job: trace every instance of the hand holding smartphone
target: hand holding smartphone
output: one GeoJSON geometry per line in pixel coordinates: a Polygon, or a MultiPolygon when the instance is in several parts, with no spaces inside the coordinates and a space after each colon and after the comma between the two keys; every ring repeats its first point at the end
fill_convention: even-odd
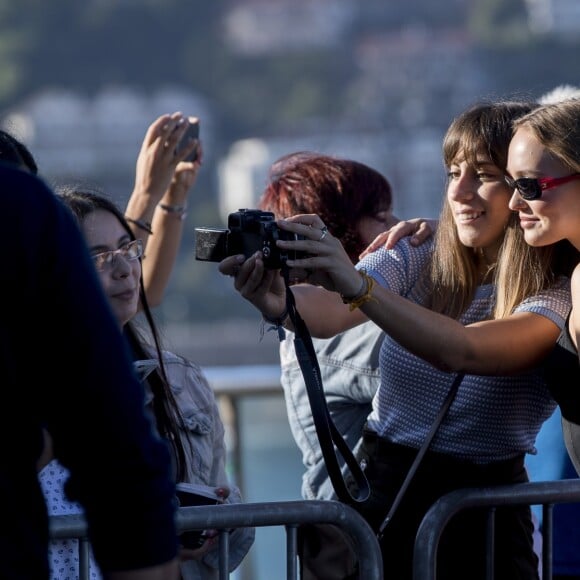
{"type": "MultiPolygon", "coordinates": [[[[176,495],[179,507],[202,505],[217,505],[223,501],[215,492],[215,488],[198,484],[188,483],[178,483],[176,486],[176,495]]],[[[207,538],[204,534],[205,530],[193,530],[182,533],[179,537],[184,548],[195,550],[202,547],[207,538]]]]}
{"type": "MultiPolygon", "coordinates": [[[[189,146],[193,140],[199,141],[200,121],[198,117],[190,117],[188,119],[188,126],[176,149],[176,155],[179,155],[184,148],[189,146]]],[[[191,154],[190,153],[183,161],[193,162],[197,160],[198,156],[198,147],[196,142],[196,146],[191,154]]]]}

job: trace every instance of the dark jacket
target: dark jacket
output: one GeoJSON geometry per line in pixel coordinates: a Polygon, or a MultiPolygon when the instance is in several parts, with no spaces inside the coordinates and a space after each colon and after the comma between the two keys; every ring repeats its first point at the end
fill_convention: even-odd
{"type": "Polygon", "coordinates": [[[37,478],[36,463],[42,447],[42,427],[46,425],[53,438],[55,455],[71,472],[68,488],[71,499],[79,501],[85,509],[95,556],[104,570],[140,568],[165,562],[176,556],[177,546],[168,449],[153,432],[143,409],[144,392],[133,373],[125,343],[103,293],[83,238],[71,215],[42,181],[24,171],[1,165],[0,184],[3,222],[0,232],[1,263],[0,278],[2,313],[0,317],[1,406],[0,431],[0,494],[2,521],[0,536],[0,578],[41,579],[49,576],[46,557],[48,532],[46,511],[37,478]]]}

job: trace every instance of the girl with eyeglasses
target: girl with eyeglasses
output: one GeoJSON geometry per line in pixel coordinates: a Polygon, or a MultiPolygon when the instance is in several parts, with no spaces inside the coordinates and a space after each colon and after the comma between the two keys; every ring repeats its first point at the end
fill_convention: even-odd
{"type": "MultiPolygon", "coordinates": [[[[57,192],[60,198],[76,217],[86,240],[105,294],[134,356],[137,372],[141,374],[146,396],[146,402],[159,434],[167,440],[172,454],[175,481],[200,484],[214,489],[224,503],[240,503],[241,499],[239,488],[230,485],[225,470],[225,451],[224,431],[214,394],[199,366],[175,354],[162,349],[157,329],[145,295],[141,263],[143,252],[142,240],[136,239],[125,217],[116,205],[99,192],[72,186],[60,188],[57,192]],[[134,319],[140,309],[145,317],[146,328],[139,328],[134,319]]],[[[183,580],[205,580],[217,578],[218,554],[216,541],[210,533],[201,548],[183,549],[181,571],[183,580]]],[[[38,473],[52,515],[79,512],[79,507],[67,501],[64,495],[63,482],[66,478],[66,470],[53,459],[38,473]]],[[[50,552],[51,568],[56,579],[76,578],[74,558],[76,547],[71,540],[52,542],[50,552]],[[70,570],[61,575],[57,570],[70,570]]],[[[254,528],[239,528],[230,537],[230,571],[238,566],[254,541],[254,528]]],[[[100,578],[98,570],[91,565],[91,578],[100,578]]]]}
{"type": "MultiPolygon", "coordinates": [[[[534,249],[525,243],[516,215],[507,207],[512,192],[504,179],[512,122],[535,108],[529,102],[480,103],[456,117],[444,137],[443,154],[448,176],[446,195],[435,237],[417,248],[403,237],[391,251],[381,247],[353,266],[342,245],[317,215],[300,215],[278,222],[280,228],[305,236],[303,240],[276,242],[281,249],[306,251],[311,257],[286,262],[291,272],[307,268],[310,283],[292,286],[298,310],[314,337],[328,337],[371,319],[386,332],[380,353],[381,382],[365,427],[360,453],[371,488],[370,501],[353,507],[378,531],[458,372],[466,372],[454,400],[399,507],[381,538],[385,576],[406,580],[412,578],[412,555],[416,530],[429,507],[441,496],[456,489],[527,482],[524,454],[534,452],[534,439],[542,424],[557,407],[537,367],[557,339],[570,304],[569,281],[572,259],[565,248],[534,249]]],[[[531,513],[528,505],[497,508],[495,533],[495,576],[496,580],[538,579],[538,560],[533,550],[531,513]]],[[[467,511],[455,518],[443,533],[438,554],[438,574],[447,580],[486,578],[484,514],[467,511]]],[[[286,289],[278,272],[265,269],[259,252],[246,260],[241,256],[230,256],[219,265],[223,274],[235,274],[235,288],[268,318],[291,328],[286,311],[286,289]]]]}
{"type": "MultiPolygon", "coordinates": [[[[513,191],[509,207],[517,213],[525,241],[533,247],[548,247],[558,244],[570,244],[580,257],[580,98],[573,98],[557,103],[545,105],[514,122],[514,134],[509,147],[507,169],[510,176],[506,179],[513,191]]],[[[557,344],[546,361],[546,376],[553,394],[559,403],[563,419],[563,430],[567,448],[576,470],[580,475],[580,369],[578,355],[578,348],[580,333],[580,263],[575,268],[571,278],[572,294],[572,306],[564,328],[557,339],[557,344]]]]}

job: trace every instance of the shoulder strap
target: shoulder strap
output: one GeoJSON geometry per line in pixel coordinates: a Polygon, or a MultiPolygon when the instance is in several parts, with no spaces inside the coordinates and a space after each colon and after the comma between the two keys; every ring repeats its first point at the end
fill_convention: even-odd
{"type": "MultiPolygon", "coordinates": [[[[334,489],[339,499],[345,503],[357,503],[366,501],[370,494],[370,487],[365,474],[335,425],[329,413],[322,385],[321,373],[314,348],[308,328],[296,309],[294,297],[288,282],[287,270],[283,269],[286,291],[287,310],[295,330],[295,351],[305,382],[317,434],[327,469],[334,489]],[[336,449],[340,452],[357,484],[358,496],[353,496],[346,485],[336,457],[336,449]]],[[[433,423],[427,436],[418,452],[396,497],[379,529],[379,538],[391,520],[401,501],[450,406],[464,377],[464,373],[457,373],[448,393],[433,423]]]]}
{"type": "Polygon", "coordinates": [[[328,409],[323,389],[320,369],[310,334],[306,325],[296,309],[294,297],[288,283],[287,276],[285,276],[287,309],[295,330],[295,337],[294,344],[298,362],[301,368],[306,387],[317,435],[329,475],[334,489],[340,501],[349,504],[356,502],[364,502],[370,496],[370,488],[366,476],[349,447],[335,425],[328,409]],[[349,468],[358,488],[358,496],[353,496],[346,484],[336,456],[337,449],[349,468]]]}
{"type": "Polygon", "coordinates": [[[386,527],[393,517],[423,458],[429,447],[431,442],[434,437],[450,406],[464,377],[464,373],[457,374],[443,403],[433,423],[427,436],[417,454],[395,498],[387,515],[383,521],[379,529],[379,537],[382,535],[386,527]]]}

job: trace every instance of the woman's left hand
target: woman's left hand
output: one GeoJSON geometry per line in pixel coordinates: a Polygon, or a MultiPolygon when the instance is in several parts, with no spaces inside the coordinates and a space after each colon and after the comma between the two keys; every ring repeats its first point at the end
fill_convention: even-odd
{"type": "Polygon", "coordinates": [[[210,530],[204,530],[203,534],[206,539],[200,548],[194,549],[186,548],[182,546],[180,548],[179,555],[180,561],[199,560],[216,545],[219,539],[218,530],[212,529],[210,530]]]}

